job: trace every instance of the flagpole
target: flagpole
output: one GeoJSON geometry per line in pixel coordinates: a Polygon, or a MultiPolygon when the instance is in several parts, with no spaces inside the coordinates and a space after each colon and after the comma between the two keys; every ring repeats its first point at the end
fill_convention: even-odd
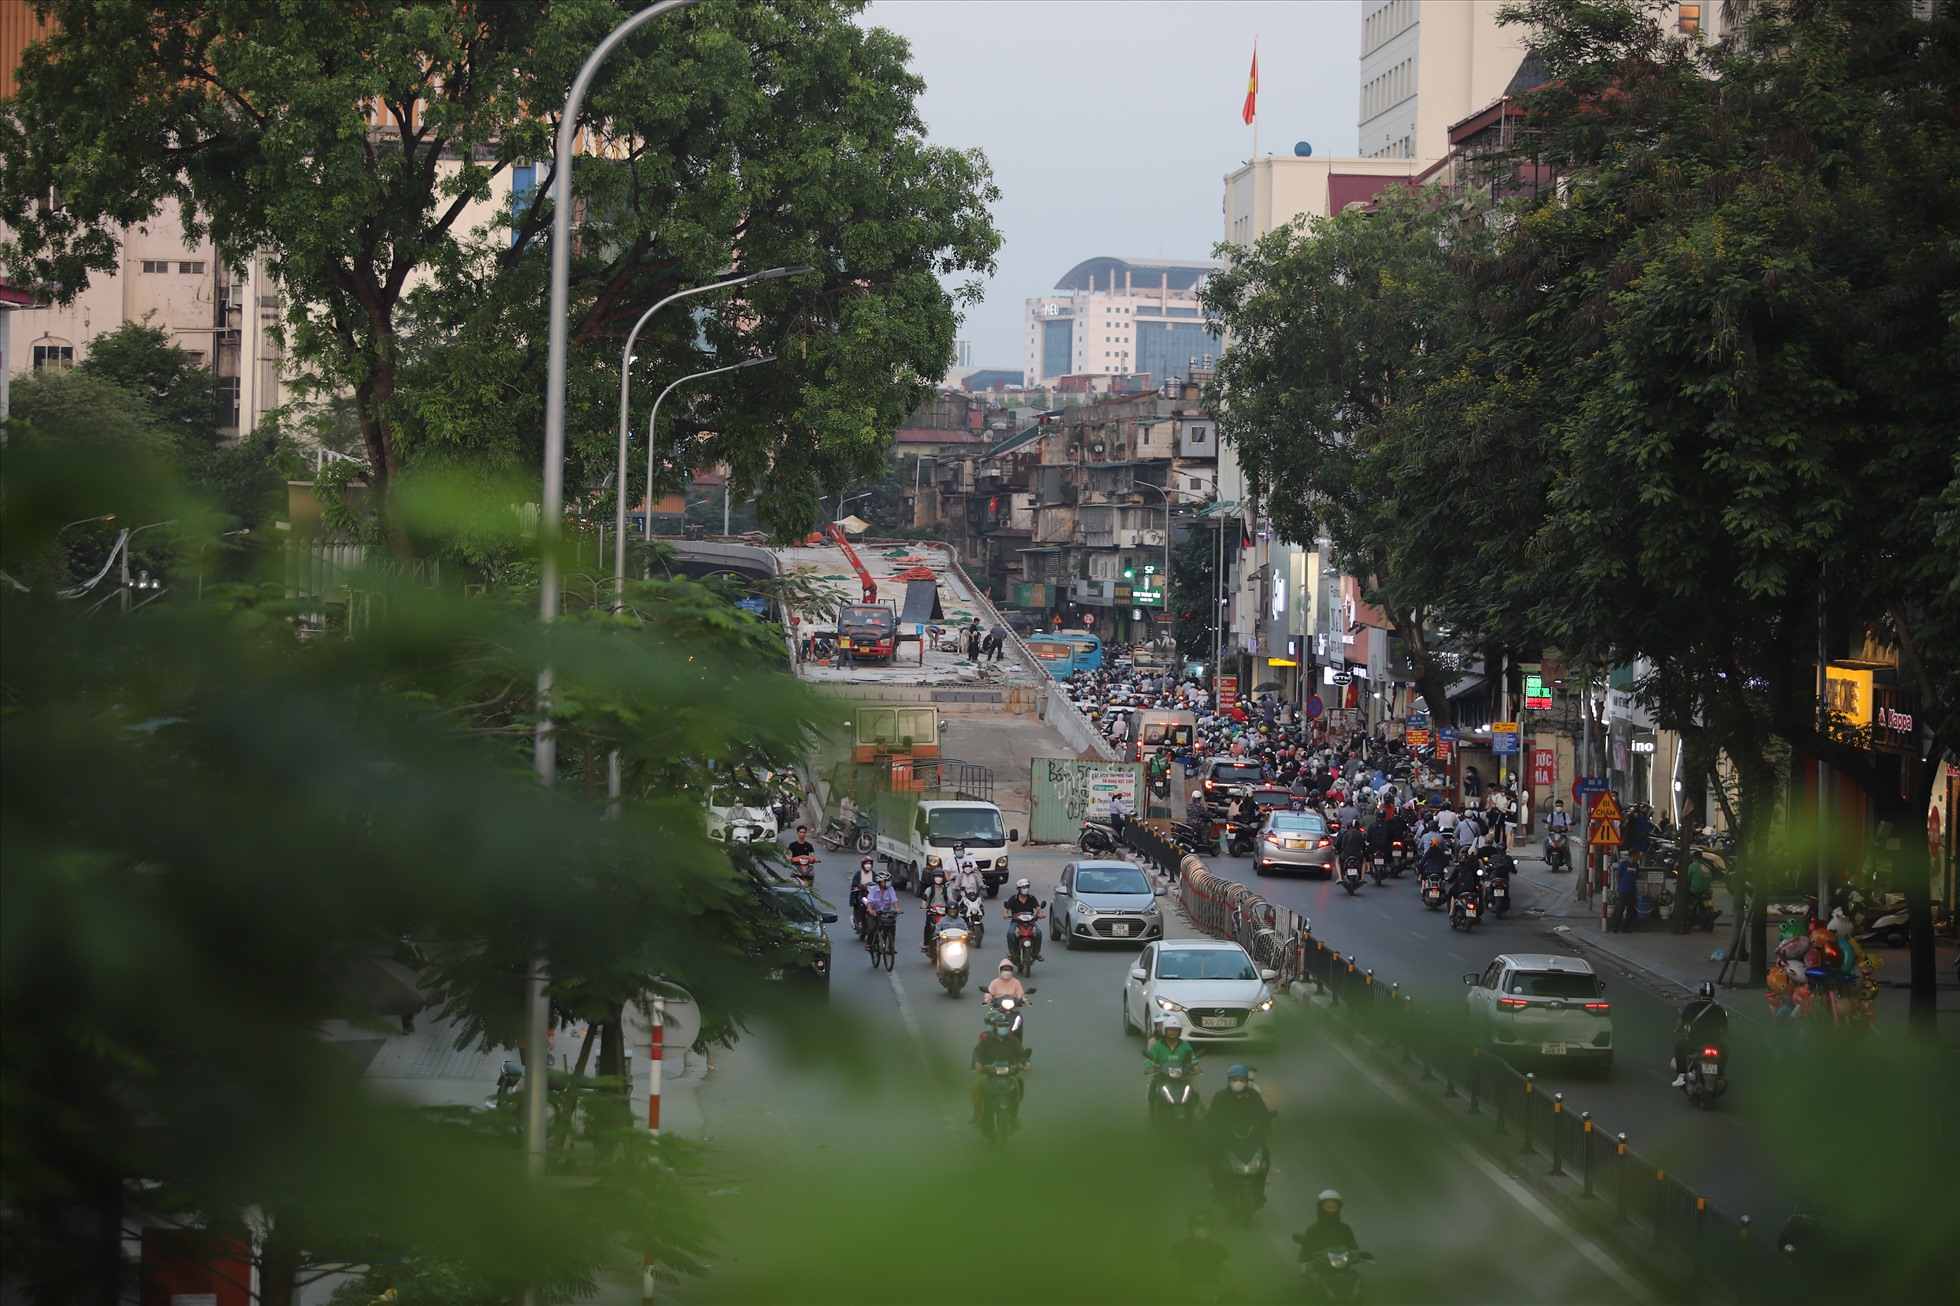
{"type": "MultiPolygon", "coordinates": [[[[1257,147],[1258,129],[1257,124],[1258,120],[1256,102],[1255,98],[1252,124],[1252,159],[1255,163],[1259,156],[1257,147]]],[[[1253,68],[1257,69],[1257,51],[1258,39],[1255,35],[1255,47],[1253,59],[1253,68]]],[[[1256,77],[1255,79],[1255,96],[1256,94],[1256,77]]]]}

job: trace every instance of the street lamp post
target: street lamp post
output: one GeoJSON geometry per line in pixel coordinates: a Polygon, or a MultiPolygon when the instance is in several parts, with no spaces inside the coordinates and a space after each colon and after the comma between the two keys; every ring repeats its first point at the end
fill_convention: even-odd
{"type": "Polygon", "coordinates": [[[130,612],[129,593],[131,582],[129,564],[132,543],[135,535],[149,529],[176,524],[176,519],[170,519],[165,521],[147,524],[133,529],[126,533],[121,543],[120,588],[119,604],[121,615],[126,615],[130,612]]]}
{"type": "MultiPolygon", "coordinates": [[[[643,538],[650,538],[655,432],[659,410],[666,397],[683,384],[703,378],[773,362],[775,355],[766,355],[720,367],[701,371],[684,376],[671,383],[657,396],[649,417],[646,477],[649,510],[643,526],[643,538]]],[[[623,561],[618,568],[623,571],[623,561]]]]}
{"type": "MultiPolygon", "coordinates": [[[[641,330],[660,309],[678,300],[715,291],[812,271],[811,267],[800,265],[774,268],[675,292],[657,302],[642,313],[630,331],[622,350],[618,430],[618,450],[616,480],[615,612],[623,607],[624,563],[625,557],[627,452],[629,437],[629,397],[634,345],[641,330]]],[[[649,448],[649,470],[648,493],[651,498],[651,452],[649,448]]]]}
{"type": "MultiPolygon", "coordinates": [[[[581,107],[601,64],[633,32],[655,18],[694,4],[699,0],[660,0],[620,22],[588,55],[570,87],[558,125],[554,151],[553,236],[551,241],[547,384],[539,528],[541,555],[539,621],[548,628],[558,616],[558,542],[561,532],[563,497],[573,164],[581,107]]],[[[534,948],[527,975],[526,1142],[527,1174],[534,1183],[544,1178],[548,1027],[545,944],[541,937],[534,948]]],[[[555,672],[547,659],[538,672],[533,768],[541,786],[555,784],[555,740],[552,706],[555,672]]]]}
{"type": "Polygon", "coordinates": [[[1154,490],[1163,496],[1166,516],[1166,525],[1164,543],[1164,571],[1161,583],[1160,601],[1166,629],[1172,629],[1170,582],[1172,521],[1171,523],[1172,495],[1193,493],[1159,486],[1149,482],[1138,481],[1133,484],[1138,488],[1154,490]]]}

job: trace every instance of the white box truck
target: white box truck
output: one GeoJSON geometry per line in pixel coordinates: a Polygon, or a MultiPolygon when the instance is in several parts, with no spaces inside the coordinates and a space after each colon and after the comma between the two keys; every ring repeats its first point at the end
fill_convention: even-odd
{"type": "Polygon", "coordinates": [[[950,872],[954,864],[953,844],[961,841],[984,881],[988,898],[994,898],[1009,876],[1008,843],[1019,841],[1020,831],[1006,829],[1000,809],[993,802],[961,799],[924,799],[913,808],[909,822],[879,830],[877,849],[898,886],[923,891],[928,857],[936,856],[950,872]]]}

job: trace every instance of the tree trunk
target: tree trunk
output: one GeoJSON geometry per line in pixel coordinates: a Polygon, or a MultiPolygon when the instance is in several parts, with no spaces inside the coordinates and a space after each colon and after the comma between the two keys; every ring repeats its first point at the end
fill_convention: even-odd
{"type": "Polygon", "coordinates": [[[298,1295],[298,1282],[304,1254],[299,1242],[297,1226],[290,1220],[274,1217],[271,1221],[259,1253],[260,1289],[257,1306],[294,1306],[298,1295]]]}
{"type": "Polygon", "coordinates": [[[371,373],[355,387],[356,407],[368,464],[369,499],[379,534],[397,557],[413,557],[412,541],[398,528],[391,511],[392,488],[400,469],[399,455],[393,440],[392,424],[386,409],[395,393],[395,375],[391,343],[379,350],[371,373]]]}

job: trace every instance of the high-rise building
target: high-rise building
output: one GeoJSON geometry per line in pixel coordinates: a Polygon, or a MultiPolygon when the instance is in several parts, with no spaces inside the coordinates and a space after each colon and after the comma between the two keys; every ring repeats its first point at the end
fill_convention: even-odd
{"type": "Polygon", "coordinates": [[[1219,338],[1206,324],[1197,298],[1204,279],[1223,265],[1214,262],[1098,257],[1079,263],[1056,282],[1055,293],[1026,300],[1024,343],[1025,373],[1030,385],[1047,385],[1067,375],[1149,375],[1159,384],[1169,378],[1187,379],[1192,359],[1205,360],[1220,353],[1219,338]]]}
{"type": "Polygon", "coordinates": [[[1497,13],[1510,0],[1365,0],[1362,28],[1358,153],[1365,158],[1406,158],[1429,164],[1448,153],[1448,126],[1489,105],[1503,93],[1525,55],[1524,29],[1498,26],[1497,13]]]}

